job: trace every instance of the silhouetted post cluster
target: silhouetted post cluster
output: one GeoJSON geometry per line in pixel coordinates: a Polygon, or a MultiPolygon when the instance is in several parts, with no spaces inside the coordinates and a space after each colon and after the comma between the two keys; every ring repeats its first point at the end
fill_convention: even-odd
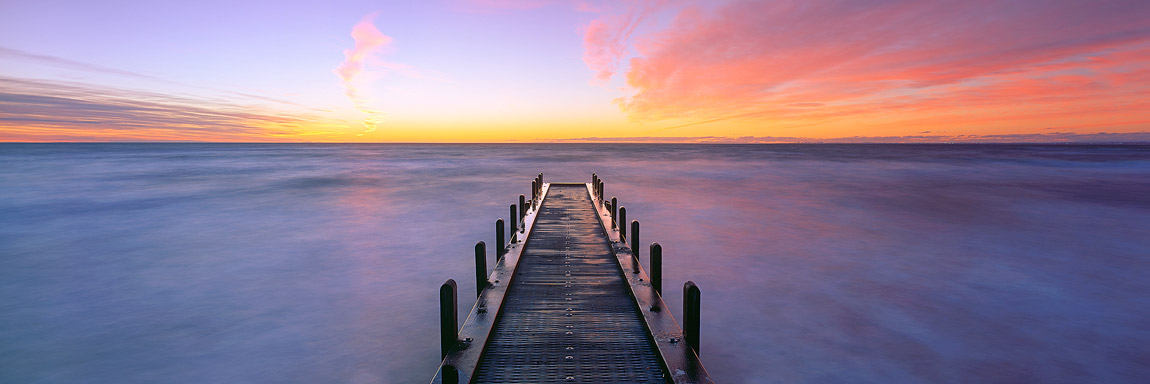
{"type": "Polygon", "coordinates": [[[593,195],[598,201],[602,205],[606,206],[606,202],[604,200],[604,183],[594,172],[592,175],[592,189],[593,195]]]}
{"type": "Polygon", "coordinates": [[[543,173],[539,173],[533,182],[533,187],[535,191],[533,193],[535,204],[541,203],[543,197],[542,193],[542,189],[544,185],[543,177],[543,173]]]}

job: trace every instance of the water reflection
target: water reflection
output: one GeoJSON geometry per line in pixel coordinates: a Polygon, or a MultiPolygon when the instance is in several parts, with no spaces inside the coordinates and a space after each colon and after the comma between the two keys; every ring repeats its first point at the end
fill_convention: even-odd
{"type": "MultiPolygon", "coordinates": [[[[623,145],[104,145],[0,145],[0,326],[0,382],[423,382],[431,376],[437,361],[436,293],[444,278],[469,279],[474,241],[491,241],[493,223],[541,170],[549,181],[585,181],[596,171],[632,217],[643,222],[643,241],[663,244],[666,300],[680,314],[682,281],[695,280],[703,290],[703,361],[720,382],[1135,382],[1150,375],[1146,359],[1150,241],[1143,235],[1150,226],[1150,150],[1146,147],[803,145],[757,146],[623,145]]],[[[461,284],[460,298],[475,297],[470,284],[461,284]]]]}

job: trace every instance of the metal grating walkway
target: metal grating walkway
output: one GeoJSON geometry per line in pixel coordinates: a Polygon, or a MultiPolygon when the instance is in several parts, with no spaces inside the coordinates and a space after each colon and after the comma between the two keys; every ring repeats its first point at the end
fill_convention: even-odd
{"type": "Polygon", "coordinates": [[[537,218],[514,279],[479,363],[473,383],[665,383],[661,362],[601,227],[586,188],[582,185],[552,185],[537,218]]]}

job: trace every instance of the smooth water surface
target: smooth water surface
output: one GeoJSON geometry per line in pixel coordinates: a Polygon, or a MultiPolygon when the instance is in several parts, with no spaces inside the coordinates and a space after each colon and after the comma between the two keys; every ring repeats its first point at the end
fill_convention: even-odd
{"type": "Polygon", "coordinates": [[[680,319],[682,282],[693,279],[703,290],[701,357],[714,378],[723,383],[1144,382],[1150,369],[1150,146],[878,145],[648,145],[0,144],[0,383],[419,383],[429,381],[438,363],[437,292],[445,278],[459,280],[461,313],[469,312],[474,294],[472,247],[476,241],[494,242],[494,223],[542,171],[548,181],[588,181],[596,171],[634,219],[642,220],[642,240],[664,245],[666,301],[680,319]]]}

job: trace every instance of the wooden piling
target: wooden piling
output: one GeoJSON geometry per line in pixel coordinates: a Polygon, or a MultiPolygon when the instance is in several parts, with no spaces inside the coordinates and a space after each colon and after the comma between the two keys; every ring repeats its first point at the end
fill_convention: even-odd
{"type": "Polygon", "coordinates": [[[518,222],[519,216],[516,204],[511,204],[509,208],[509,226],[508,228],[513,237],[516,232],[518,232],[518,222]]]}
{"type": "Polygon", "coordinates": [[[637,259],[639,255],[639,231],[640,225],[638,220],[633,220],[631,223],[631,233],[629,237],[630,241],[630,246],[637,259]]]}
{"type": "Polygon", "coordinates": [[[691,281],[684,283],[684,289],[683,298],[684,302],[683,306],[684,314],[684,336],[687,343],[697,356],[699,355],[700,331],[700,289],[691,281]]]}
{"type": "Polygon", "coordinates": [[[486,253],[485,244],[482,240],[476,243],[474,248],[475,256],[477,297],[481,295],[483,290],[487,287],[487,283],[486,253]]]}
{"type": "Polygon", "coordinates": [[[612,219],[612,226],[614,229],[616,222],[617,210],[618,206],[618,202],[617,198],[613,196],[611,199],[611,204],[608,210],[612,219]]]}
{"type": "Polygon", "coordinates": [[[625,207],[619,207],[619,216],[618,223],[620,223],[619,227],[620,235],[620,241],[625,241],[627,234],[627,212],[625,207]]]}
{"type": "Polygon", "coordinates": [[[662,249],[660,244],[656,242],[651,244],[650,249],[650,268],[649,272],[651,285],[656,292],[661,296],[662,268],[662,249]]]}
{"type": "Polygon", "coordinates": [[[442,384],[459,384],[459,374],[458,369],[451,365],[445,365],[442,370],[442,384]]]}
{"type": "Polygon", "coordinates": [[[503,256],[506,248],[505,235],[504,221],[501,219],[497,219],[496,224],[496,231],[497,263],[503,256]]]}
{"type": "Polygon", "coordinates": [[[638,274],[640,269],[639,234],[639,221],[636,220],[631,222],[631,228],[630,247],[633,253],[632,262],[632,272],[638,274]]]}
{"type": "MultiPolygon", "coordinates": [[[[610,228],[614,229],[615,227],[616,229],[616,221],[614,216],[609,214],[610,222],[610,228]]],[[[605,207],[608,212],[612,212],[613,206],[611,202],[607,202],[605,207]]]]}
{"type": "Polygon", "coordinates": [[[441,287],[440,291],[441,327],[441,359],[445,357],[454,348],[457,343],[458,322],[457,303],[457,287],[456,282],[452,279],[448,279],[441,287]]]}

